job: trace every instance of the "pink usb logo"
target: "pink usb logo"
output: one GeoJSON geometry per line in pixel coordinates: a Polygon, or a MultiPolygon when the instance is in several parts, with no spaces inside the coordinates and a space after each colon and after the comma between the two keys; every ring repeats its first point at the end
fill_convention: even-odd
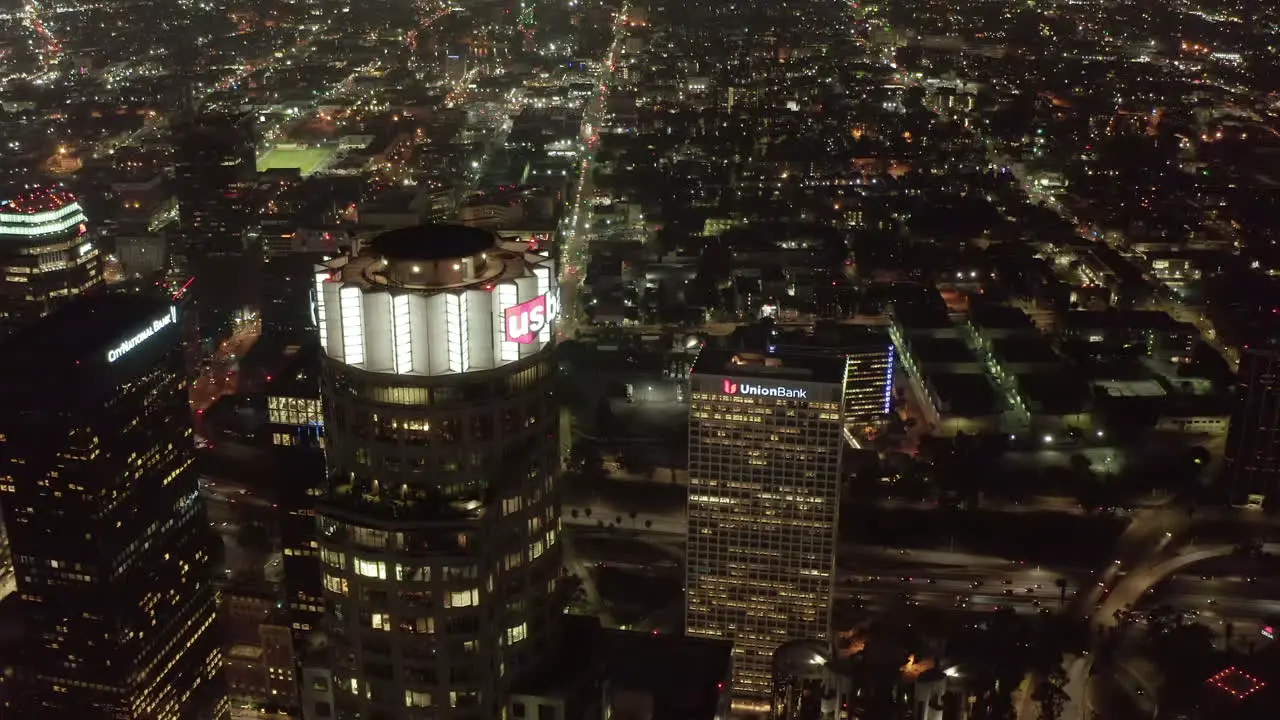
{"type": "Polygon", "coordinates": [[[738,393],[739,385],[726,378],[723,382],[723,390],[725,394],[734,395],[738,393]]]}
{"type": "Polygon", "coordinates": [[[504,313],[505,339],[509,342],[521,344],[529,344],[537,340],[539,334],[548,324],[550,314],[548,310],[547,296],[544,294],[525,302],[506,309],[504,313]]]}

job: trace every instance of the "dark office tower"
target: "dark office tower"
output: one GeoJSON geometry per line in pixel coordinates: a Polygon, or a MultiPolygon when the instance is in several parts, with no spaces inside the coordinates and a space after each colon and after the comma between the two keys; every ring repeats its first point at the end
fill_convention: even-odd
{"type": "Polygon", "coordinates": [[[421,718],[490,720],[498,717],[507,690],[553,650],[564,605],[560,586],[557,403],[552,393],[556,275],[547,256],[500,248],[490,232],[462,226],[428,225],[384,233],[355,254],[329,262],[316,274],[317,322],[325,351],[322,385],[328,481],[317,511],[329,629],[334,646],[333,671],[340,717],[421,718]]]}
{"type": "Polygon", "coordinates": [[[298,342],[305,336],[314,343],[315,333],[315,324],[312,300],[314,269],[316,264],[326,257],[317,253],[280,256],[268,259],[264,266],[264,280],[260,311],[263,335],[298,342]]]}
{"type": "Polygon", "coordinates": [[[43,316],[68,300],[103,286],[102,268],[98,250],[88,235],[87,219],[75,197],[58,185],[26,188],[0,201],[0,264],[5,268],[0,280],[0,333],[10,332],[43,316]]]}
{"type": "Polygon", "coordinates": [[[179,202],[180,231],[171,248],[178,273],[196,277],[191,289],[199,337],[207,344],[228,333],[237,310],[256,304],[259,298],[261,252],[249,249],[247,231],[250,218],[250,198],[256,176],[255,126],[251,115],[204,115],[174,128],[175,192],[179,202]]]}
{"type": "Polygon", "coordinates": [[[166,301],[136,295],[109,294],[81,299],[9,339],[0,353],[4,376],[23,379],[0,387],[0,487],[23,607],[26,641],[21,661],[32,686],[33,706],[14,717],[131,720],[201,720],[226,717],[227,707],[221,680],[221,656],[215,630],[215,591],[211,581],[210,537],[193,470],[193,443],[179,335],[178,309],[166,301]]]}
{"type": "Polygon", "coordinates": [[[837,529],[847,359],[838,355],[753,355],[704,349],[696,361],[690,377],[689,476],[686,599],[686,633],[734,641],[734,702],[741,710],[767,712],[772,688],[772,655],[781,644],[798,639],[828,640],[837,529]]]}
{"type": "MultiPolygon", "coordinates": [[[[260,442],[269,443],[273,451],[274,471],[279,479],[271,483],[276,492],[277,520],[282,550],[285,597],[296,648],[301,655],[312,632],[320,627],[324,606],[322,579],[316,530],[315,509],[318,491],[324,478],[323,423],[319,397],[319,352],[314,334],[301,345],[284,348],[285,361],[263,388],[267,407],[267,420],[260,434],[260,442]]],[[[276,341],[263,320],[265,336],[259,343],[276,341]]]]}
{"type": "Polygon", "coordinates": [[[1280,349],[1249,349],[1242,352],[1237,383],[1237,398],[1231,419],[1224,453],[1223,476],[1232,503],[1257,505],[1263,503],[1270,508],[1276,504],[1277,482],[1280,478],[1280,349]]]}

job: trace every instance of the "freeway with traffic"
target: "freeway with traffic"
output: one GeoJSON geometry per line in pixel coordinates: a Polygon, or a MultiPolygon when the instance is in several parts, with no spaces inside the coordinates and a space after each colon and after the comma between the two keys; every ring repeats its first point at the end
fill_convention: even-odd
{"type": "MultiPolygon", "coordinates": [[[[1131,510],[1127,527],[1116,542],[1111,562],[1099,569],[1031,567],[1007,559],[939,551],[905,550],[841,543],[835,596],[837,615],[915,605],[953,611],[989,611],[1005,607],[1019,613],[1057,612],[1060,598],[1066,601],[1062,612],[1090,619],[1094,638],[1125,612],[1165,604],[1222,631],[1230,621],[1238,638],[1257,637],[1261,627],[1280,616],[1280,602],[1275,601],[1280,584],[1224,577],[1202,580],[1193,571],[1197,566],[1234,555],[1243,539],[1259,536],[1269,521],[1260,513],[1233,508],[1186,509],[1158,501],[1131,510]],[[1056,583],[1065,580],[1065,599],[1056,583]]],[[[599,486],[591,497],[579,497],[565,505],[563,521],[572,534],[593,533],[640,539],[656,544],[679,545],[688,529],[682,508],[672,502],[637,510],[599,486]]],[[[1069,701],[1063,720],[1084,720],[1093,707],[1093,695],[1103,691],[1087,681],[1093,668],[1092,655],[1066,659],[1069,701]]],[[[1050,511],[1077,515],[1085,512],[1064,498],[1048,498],[1005,508],[1009,511],[1050,511]]],[[[1030,720],[1039,713],[1027,692],[1019,705],[1019,717],[1030,720]]],[[[625,481],[608,485],[644,486],[645,482],[625,481]]],[[[1280,544],[1262,548],[1266,553],[1280,553],[1280,544]]]]}
{"type": "MultiPolygon", "coordinates": [[[[1128,611],[1158,597],[1158,588],[1165,580],[1185,572],[1198,564],[1233,555],[1238,549],[1238,544],[1191,545],[1192,533],[1202,519],[1168,509],[1153,509],[1141,513],[1122,538],[1116,553],[1122,557],[1102,572],[1099,581],[1087,592],[1077,597],[1072,612],[1080,612],[1088,618],[1095,652],[1103,641],[1106,629],[1115,627],[1128,611]]],[[[1254,628],[1268,615],[1258,617],[1251,612],[1271,613],[1276,606],[1262,599],[1238,595],[1249,583],[1233,584],[1232,601],[1217,608],[1226,598],[1197,592],[1173,592],[1167,603],[1176,608],[1199,611],[1210,624],[1215,620],[1238,623],[1242,630],[1254,628]]],[[[1095,706],[1094,693],[1100,692],[1090,680],[1097,652],[1068,660],[1067,666],[1068,703],[1062,716],[1063,720],[1089,720],[1095,706]]],[[[1218,521],[1233,515],[1241,528],[1262,520],[1250,511],[1227,508],[1205,513],[1218,521]]],[[[1019,708],[1019,718],[1035,718],[1038,712],[1026,694],[1019,708]]],[[[1261,549],[1268,554],[1280,554],[1280,544],[1267,544],[1261,549]]],[[[1225,589],[1220,586],[1205,586],[1210,591],[1225,589]]]]}
{"type": "Polygon", "coordinates": [[[1079,590],[1079,581],[1088,574],[1077,570],[1044,567],[994,557],[944,551],[911,551],[851,545],[842,545],[835,589],[837,615],[867,610],[890,610],[896,607],[915,606],[942,610],[975,612],[1005,610],[1027,614],[1055,612],[1064,596],[1070,600],[1079,590]],[[1059,588],[1058,580],[1063,580],[1066,588],[1059,588]]]}

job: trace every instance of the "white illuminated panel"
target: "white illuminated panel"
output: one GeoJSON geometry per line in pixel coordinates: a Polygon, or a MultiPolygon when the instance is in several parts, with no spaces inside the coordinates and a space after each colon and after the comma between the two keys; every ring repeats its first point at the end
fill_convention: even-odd
{"type": "Polygon", "coordinates": [[[324,284],[328,279],[329,275],[328,271],[316,273],[314,278],[315,286],[315,294],[313,311],[316,324],[322,344],[327,342],[327,329],[324,290],[324,284]]]}
{"type": "Polygon", "coordinates": [[[6,213],[0,210],[0,235],[14,235],[35,236],[59,232],[88,221],[78,203],[72,203],[58,210],[32,214],[14,213],[6,213]]]}
{"type": "Polygon", "coordinates": [[[463,320],[465,313],[463,306],[466,301],[465,294],[450,294],[445,296],[445,312],[448,370],[452,372],[464,372],[466,368],[467,342],[466,325],[463,320]]]}
{"type": "Polygon", "coordinates": [[[331,359],[374,373],[429,376],[477,371],[497,368],[536,355],[554,341],[554,333],[531,315],[527,320],[531,336],[520,344],[507,338],[507,311],[543,298],[549,326],[557,299],[555,274],[551,262],[537,262],[537,256],[528,256],[526,275],[509,278],[483,289],[476,287],[438,292],[394,291],[345,278],[340,265],[319,266],[314,277],[316,300],[313,314],[325,354],[331,359]]]}
{"type": "Polygon", "coordinates": [[[550,277],[551,272],[549,267],[535,267],[533,270],[537,285],[536,291],[537,295],[546,297],[547,317],[546,323],[538,334],[538,342],[543,343],[550,342],[552,329],[555,319],[555,304],[552,298],[552,285],[550,277]]]}
{"type": "Polygon", "coordinates": [[[339,283],[330,281],[321,284],[321,293],[325,308],[327,325],[325,335],[321,336],[326,351],[330,356],[342,361],[346,361],[343,345],[343,326],[340,294],[342,287],[339,283]]]}
{"type": "Polygon", "coordinates": [[[37,225],[53,223],[66,219],[68,215],[82,213],[79,202],[72,202],[56,210],[36,213],[7,212],[0,206],[0,221],[11,224],[18,224],[37,225]]]}
{"type": "Polygon", "coordinates": [[[461,332],[460,337],[462,357],[462,362],[460,371],[465,370],[470,368],[470,325],[468,321],[469,317],[469,293],[463,293],[459,295],[459,311],[461,320],[460,327],[461,332]]]}
{"type": "Polygon", "coordinates": [[[410,308],[409,297],[403,294],[390,296],[392,327],[392,335],[394,370],[397,374],[406,374],[412,371],[413,361],[410,308]]]}
{"type": "Polygon", "coordinates": [[[500,363],[497,357],[498,348],[495,344],[490,331],[495,300],[492,290],[470,289],[466,291],[467,299],[464,306],[464,319],[467,330],[467,344],[468,352],[466,364],[468,370],[496,367],[500,363]]]}
{"type": "Polygon", "coordinates": [[[506,310],[518,304],[517,287],[511,283],[506,283],[497,287],[497,306],[495,314],[494,332],[495,340],[499,347],[499,359],[503,362],[512,362],[519,359],[519,347],[517,343],[506,340],[506,331],[504,326],[506,310]]]}
{"type": "Polygon", "coordinates": [[[352,286],[342,287],[340,294],[340,300],[342,323],[342,343],[345,363],[355,365],[361,365],[365,359],[364,347],[363,294],[360,288],[352,286]]]}

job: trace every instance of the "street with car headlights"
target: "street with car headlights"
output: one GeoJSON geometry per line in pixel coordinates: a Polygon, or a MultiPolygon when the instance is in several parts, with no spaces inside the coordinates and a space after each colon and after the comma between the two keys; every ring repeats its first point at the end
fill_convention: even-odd
{"type": "Polygon", "coordinates": [[[627,20],[630,6],[624,4],[615,16],[613,41],[606,56],[601,60],[597,81],[598,89],[585,104],[578,139],[581,149],[579,156],[578,175],[571,203],[565,214],[565,227],[561,234],[560,271],[559,284],[561,313],[558,328],[562,336],[572,338],[575,334],[582,310],[577,301],[588,263],[591,227],[593,219],[594,172],[593,161],[599,145],[599,132],[604,122],[609,88],[627,31],[627,20]]]}

